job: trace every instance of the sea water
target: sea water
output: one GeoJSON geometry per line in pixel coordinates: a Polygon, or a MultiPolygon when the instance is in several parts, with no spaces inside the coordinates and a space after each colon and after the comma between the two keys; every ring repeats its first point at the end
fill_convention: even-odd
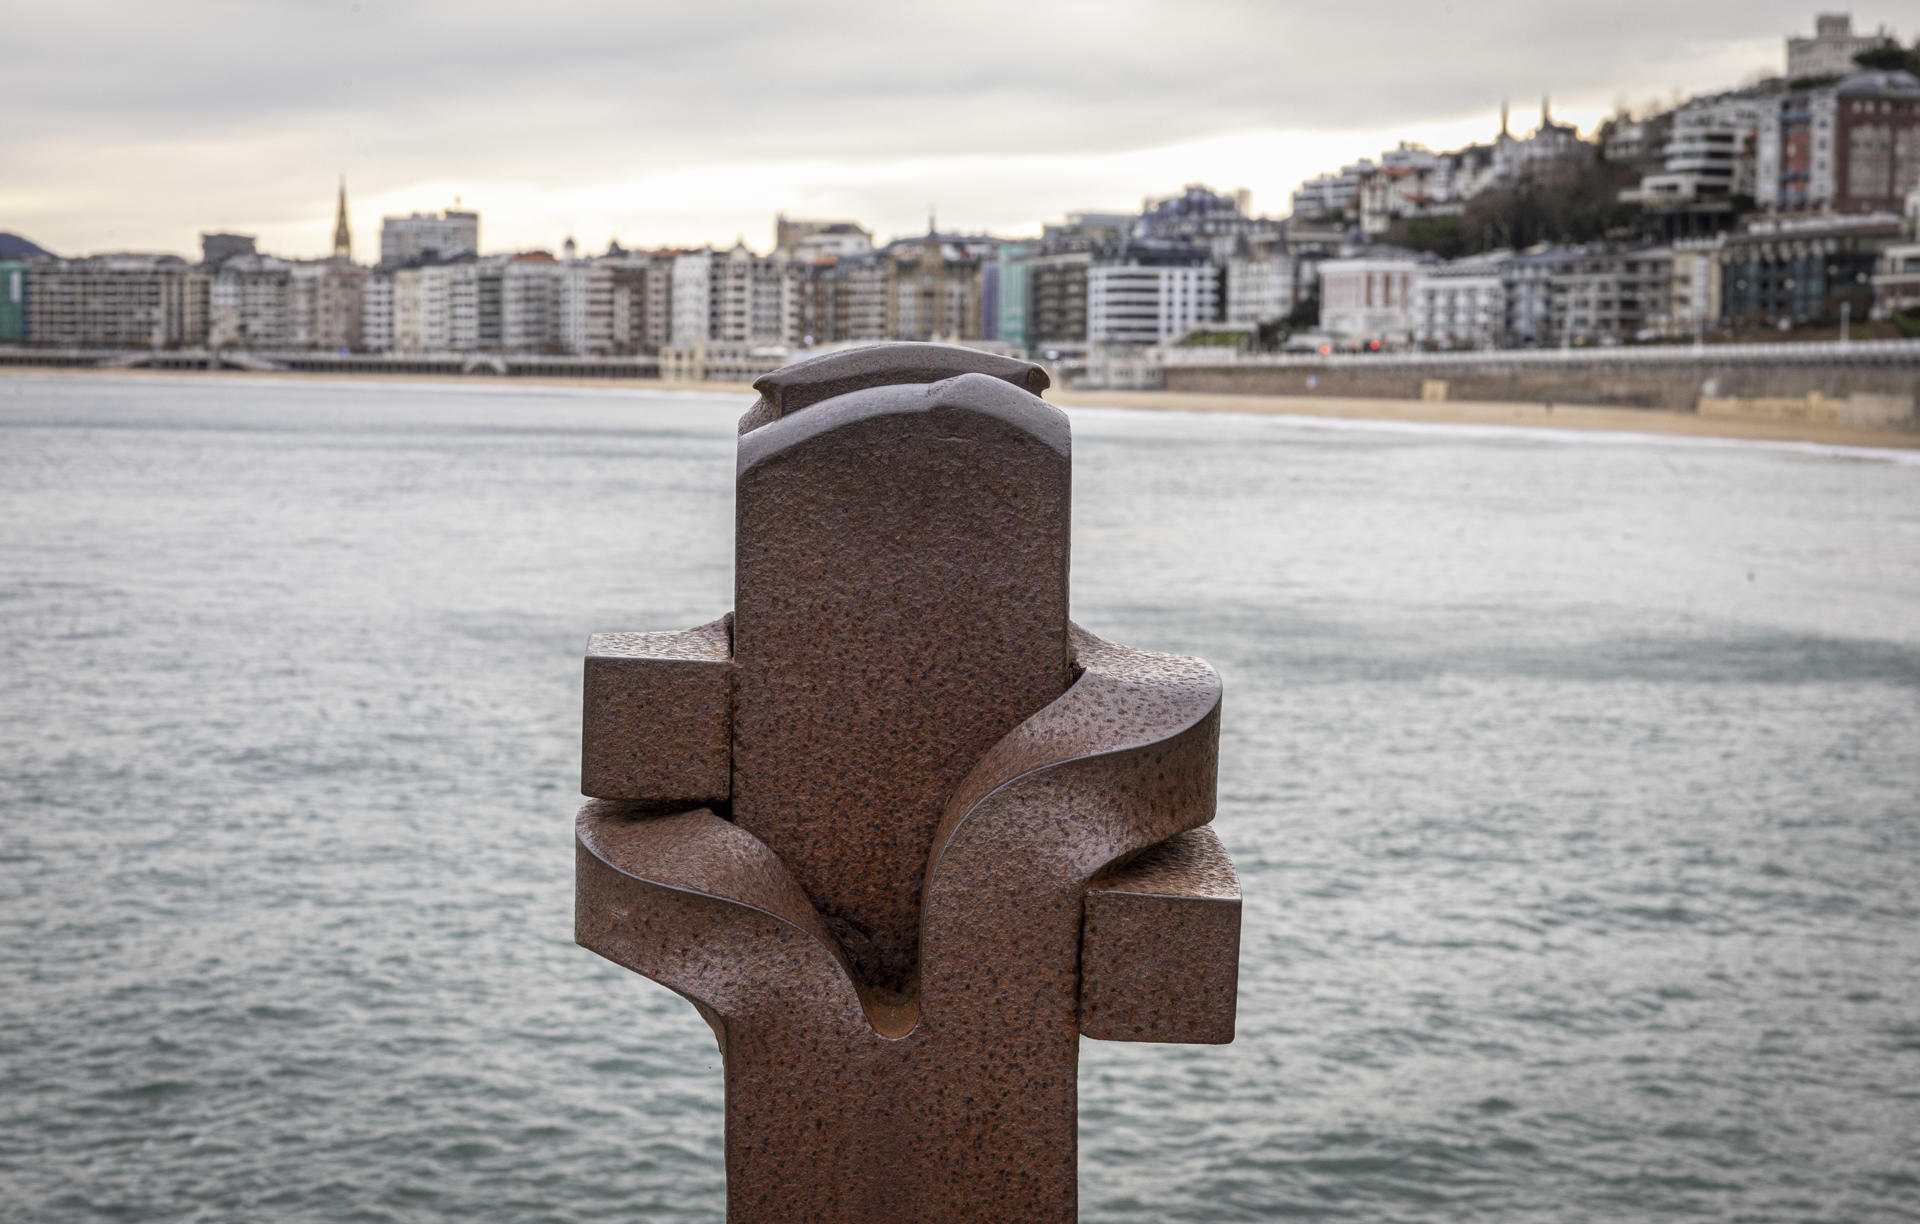
{"type": "MultiPolygon", "coordinates": [[[[1089,1221],[1920,1219],[1920,469],[1901,455],[1636,437],[1076,410],[1073,587],[1076,619],[1110,640],[1207,657],[1225,677],[1218,825],[1246,892],[1237,1041],[1224,1048],[1083,1043],[1081,1215],[1089,1221]]],[[[721,1220],[721,1069],[711,1033],[687,1003],[570,941],[581,655],[589,631],[689,627],[729,608],[735,397],[509,385],[0,375],[0,1219],[44,1221],[721,1220]]]]}

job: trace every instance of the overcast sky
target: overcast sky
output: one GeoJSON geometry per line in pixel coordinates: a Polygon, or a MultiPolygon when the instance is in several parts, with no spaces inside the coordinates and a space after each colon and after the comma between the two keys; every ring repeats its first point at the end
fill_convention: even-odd
{"type": "MultiPolygon", "coordinates": [[[[0,225],[65,255],[112,249],[195,251],[201,229],[255,232],[264,250],[319,255],[329,247],[337,174],[346,173],[357,256],[375,252],[381,214],[463,203],[482,212],[482,248],[556,247],[570,233],[584,246],[770,242],[773,213],[860,219],[884,237],[924,230],[930,203],[943,229],[1021,233],[1071,209],[1127,209],[1193,181],[1252,190],[1257,211],[1283,213],[1299,180],[1408,138],[1442,148],[1492,136],[1503,94],[1524,131],[1550,90],[1556,115],[1590,128],[1617,105],[1735,84],[1783,65],[1785,35],[1810,32],[1814,10],[1802,0],[1496,0],[1263,3],[1228,0],[972,1],[965,3],[579,3],[574,0],[281,0],[21,0],[0,17],[0,225]]],[[[1911,40],[1904,5],[1855,9],[1856,29],[1887,23],[1911,40]]]]}

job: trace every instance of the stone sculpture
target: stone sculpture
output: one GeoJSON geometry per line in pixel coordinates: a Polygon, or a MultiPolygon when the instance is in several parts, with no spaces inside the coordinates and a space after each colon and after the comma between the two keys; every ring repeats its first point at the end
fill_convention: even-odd
{"type": "Polygon", "coordinates": [[[1213,832],[1220,683],[1205,662],[1107,644],[1068,621],[1069,428],[1064,414],[1037,397],[1048,377],[1029,363],[938,344],[887,344],[822,356],[767,375],[739,429],[735,611],[687,632],[596,634],[586,660],[582,812],[577,826],[577,942],[688,997],[713,1028],[724,1056],[728,1217],[737,1224],[1071,1220],[1075,1219],[1078,1039],[1227,1043],[1233,1034],[1240,908],[1235,872],[1213,832]]]}

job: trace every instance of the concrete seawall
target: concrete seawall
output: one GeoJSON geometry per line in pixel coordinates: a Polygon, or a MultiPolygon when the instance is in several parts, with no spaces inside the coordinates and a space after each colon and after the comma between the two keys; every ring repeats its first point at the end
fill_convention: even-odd
{"type": "Polygon", "coordinates": [[[1838,400],[1831,420],[1859,417],[1858,424],[1912,428],[1920,413],[1920,347],[1868,350],[1855,357],[1817,354],[1762,355],[1687,349],[1610,352],[1590,357],[1556,353],[1366,357],[1255,359],[1215,363],[1169,362],[1164,369],[1164,388],[1169,392],[1551,403],[1695,412],[1703,399],[1722,401],[1719,411],[1730,414],[1725,401],[1838,400]]]}

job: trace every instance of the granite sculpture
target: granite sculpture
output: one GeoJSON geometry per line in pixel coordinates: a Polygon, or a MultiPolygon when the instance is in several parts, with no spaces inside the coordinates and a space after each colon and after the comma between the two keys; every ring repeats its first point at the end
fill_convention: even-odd
{"type": "Polygon", "coordinates": [[[596,634],[586,659],[582,790],[591,798],[577,821],[577,941],[687,997],[713,1028],[723,1054],[728,1218],[736,1224],[1073,1220],[1076,1216],[1077,1060],[1080,1039],[1227,1043],[1233,1035],[1241,899],[1232,866],[1208,823],[1214,815],[1220,681],[1204,662],[1104,642],[1068,620],[1070,433],[1065,415],[1039,398],[1047,374],[1027,362],[936,344],[885,344],[805,360],[762,378],[738,439],[734,612],[685,632],[596,634]]]}

